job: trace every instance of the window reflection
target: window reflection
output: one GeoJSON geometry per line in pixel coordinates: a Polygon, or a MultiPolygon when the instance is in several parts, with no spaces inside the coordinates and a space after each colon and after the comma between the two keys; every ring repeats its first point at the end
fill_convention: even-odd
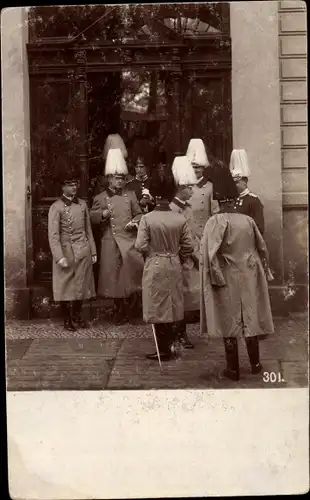
{"type": "Polygon", "coordinates": [[[167,93],[166,88],[166,81],[165,77],[157,72],[146,71],[140,72],[132,70],[122,70],[122,95],[121,100],[122,118],[126,120],[126,118],[138,119],[154,119],[166,116],[167,93]]]}

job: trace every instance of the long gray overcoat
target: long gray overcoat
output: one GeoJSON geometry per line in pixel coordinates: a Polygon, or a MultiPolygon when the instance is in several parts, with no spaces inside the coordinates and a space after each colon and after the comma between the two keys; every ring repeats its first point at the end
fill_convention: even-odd
{"type": "Polygon", "coordinates": [[[101,249],[98,288],[98,295],[110,298],[123,298],[128,297],[133,293],[141,290],[142,275],[144,263],[142,255],[135,249],[136,229],[126,230],[125,226],[132,220],[139,222],[142,214],[138,201],[134,192],[126,189],[118,194],[114,194],[108,189],[95,197],[90,212],[90,216],[92,224],[101,226],[101,249]],[[109,209],[111,215],[108,220],[103,220],[102,213],[104,209],[109,209]]]}
{"type": "Polygon", "coordinates": [[[167,204],[166,210],[160,210],[158,207],[141,218],[135,247],[146,256],[143,274],[142,285],[143,317],[146,323],[167,323],[179,321],[184,318],[184,304],[183,283],[182,262],[188,259],[193,251],[193,243],[188,225],[183,215],[170,210],[167,204]]]}
{"type": "Polygon", "coordinates": [[[200,315],[201,333],[207,332],[209,336],[226,337],[250,337],[269,334],[273,333],[274,329],[270,304],[267,281],[265,273],[268,268],[268,252],[265,242],[254,221],[251,217],[236,213],[220,213],[211,217],[206,224],[201,241],[200,277],[201,281],[201,311],[200,315]]]}
{"type": "Polygon", "coordinates": [[[55,301],[68,301],[89,299],[95,296],[95,291],[92,262],[92,256],[96,256],[96,250],[91,227],[87,205],[85,201],[76,197],[72,203],[64,197],[62,197],[54,202],[50,208],[48,216],[48,233],[49,243],[53,258],[53,295],[55,301]],[[62,268],[58,263],[64,256],[68,260],[69,268],[62,268]]]}
{"type": "Polygon", "coordinates": [[[206,223],[210,217],[219,211],[219,205],[217,201],[213,197],[213,187],[212,183],[204,178],[202,178],[197,184],[193,186],[193,190],[192,195],[189,201],[191,208],[193,220],[195,224],[195,230],[200,241],[206,223]]]}
{"type": "Polygon", "coordinates": [[[198,311],[200,310],[200,278],[199,273],[200,243],[199,232],[195,222],[192,209],[189,203],[182,204],[178,199],[174,198],[170,204],[170,207],[172,211],[183,215],[188,223],[188,227],[190,231],[193,245],[193,256],[189,257],[182,265],[183,277],[184,308],[185,312],[198,311]]]}

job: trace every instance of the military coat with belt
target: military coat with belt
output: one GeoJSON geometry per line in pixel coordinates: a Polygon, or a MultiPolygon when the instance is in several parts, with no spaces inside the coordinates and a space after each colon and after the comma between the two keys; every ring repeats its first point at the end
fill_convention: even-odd
{"type": "Polygon", "coordinates": [[[128,297],[133,293],[141,290],[142,275],[144,263],[143,258],[139,252],[135,249],[136,229],[129,230],[124,227],[131,221],[134,220],[138,223],[141,217],[141,210],[138,201],[134,192],[126,189],[115,192],[108,188],[94,198],[93,204],[90,213],[91,222],[95,226],[100,225],[101,235],[101,245],[99,274],[98,287],[98,295],[111,298],[123,298],[128,297]],[[103,219],[102,212],[107,209],[110,211],[110,218],[103,219]]]}
{"type": "Polygon", "coordinates": [[[144,254],[146,258],[144,267],[142,285],[143,317],[146,323],[170,323],[183,320],[184,316],[184,300],[182,263],[192,255],[193,243],[188,225],[184,216],[171,210],[168,203],[162,206],[156,206],[154,210],[141,218],[135,247],[144,254]]]}
{"type": "Polygon", "coordinates": [[[199,269],[200,247],[200,240],[198,236],[199,231],[196,226],[193,215],[192,208],[190,203],[182,201],[175,197],[170,204],[170,208],[173,212],[183,214],[183,215],[187,221],[193,244],[193,252],[192,256],[185,260],[182,267],[183,267],[184,303],[184,308],[185,312],[195,311],[199,311],[200,307],[200,284],[199,269]]]}
{"type": "Polygon", "coordinates": [[[96,256],[96,249],[93,237],[87,205],[85,201],[76,197],[71,201],[63,195],[61,198],[54,202],[49,211],[48,218],[48,233],[49,243],[53,259],[53,293],[55,301],[69,301],[89,299],[95,296],[95,289],[92,262],[92,256],[96,256]],[[62,268],[58,263],[62,258],[66,258],[68,262],[68,268],[62,268]]]}
{"type": "Polygon", "coordinates": [[[217,201],[213,199],[213,186],[207,177],[202,177],[193,188],[193,192],[189,202],[191,206],[196,235],[200,240],[206,223],[212,214],[219,212],[219,206],[217,201]]]}

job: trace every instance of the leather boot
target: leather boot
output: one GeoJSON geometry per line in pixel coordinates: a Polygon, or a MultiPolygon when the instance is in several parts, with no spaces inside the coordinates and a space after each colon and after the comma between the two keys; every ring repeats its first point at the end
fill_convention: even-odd
{"type": "Polygon", "coordinates": [[[83,301],[79,300],[75,300],[72,305],[73,315],[73,321],[79,329],[80,328],[86,328],[89,326],[87,322],[82,318],[82,309],[83,301]]]}
{"type": "MultiPolygon", "coordinates": [[[[171,341],[168,330],[166,324],[155,324],[155,332],[161,361],[168,361],[172,359],[173,355],[171,349],[171,341]]],[[[158,360],[157,350],[154,353],[146,355],[146,358],[152,360],[158,360]]]]}
{"type": "Polygon", "coordinates": [[[227,338],[224,338],[224,342],[226,358],[227,366],[226,370],[224,370],[223,374],[225,377],[235,381],[239,381],[240,377],[239,361],[238,348],[238,343],[237,338],[231,337],[227,338]]]}
{"type": "Polygon", "coordinates": [[[115,314],[113,320],[116,325],[121,325],[127,323],[128,319],[127,314],[125,302],[125,298],[115,298],[114,301],[115,307],[116,309],[115,314]]]}
{"type": "Polygon", "coordinates": [[[127,316],[132,323],[137,323],[140,318],[141,318],[142,308],[142,299],[141,295],[137,292],[135,292],[126,300],[127,316]]]}
{"type": "Polygon", "coordinates": [[[177,339],[180,343],[184,349],[194,349],[194,346],[190,341],[187,335],[186,328],[186,323],[183,319],[182,321],[178,322],[176,326],[177,330],[177,339]]]}
{"type": "Polygon", "coordinates": [[[247,350],[249,358],[251,365],[251,370],[252,374],[257,374],[261,372],[262,370],[262,366],[260,363],[259,348],[259,344],[258,337],[256,336],[254,337],[247,337],[245,338],[247,350]]]}
{"type": "Polygon", "coordinates": [[[68,330],[69,331],[76,331],[75,324],[74,326],[72,315],[72,305],[70,301],[62,301],[61,304],[62,312],[64,320],[64,329],[68,330]]]}

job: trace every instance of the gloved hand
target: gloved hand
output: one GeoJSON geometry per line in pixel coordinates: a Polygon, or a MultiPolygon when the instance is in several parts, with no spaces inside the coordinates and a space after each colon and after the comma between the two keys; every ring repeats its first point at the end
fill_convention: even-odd
{"type": "Polygon", "coordinates": [[[110,209],[104,209],[102,212],[102,218],[105,219],[109,218],[111,214],[109,210],[110,209]]]}
{"type": "Polygon", "coordinates": [[[61,258],[57,263],[61,266],[60,267],[64,268],[68,268],[69,266],[67,259],[64,257],[65,258],[61,258]]]}

